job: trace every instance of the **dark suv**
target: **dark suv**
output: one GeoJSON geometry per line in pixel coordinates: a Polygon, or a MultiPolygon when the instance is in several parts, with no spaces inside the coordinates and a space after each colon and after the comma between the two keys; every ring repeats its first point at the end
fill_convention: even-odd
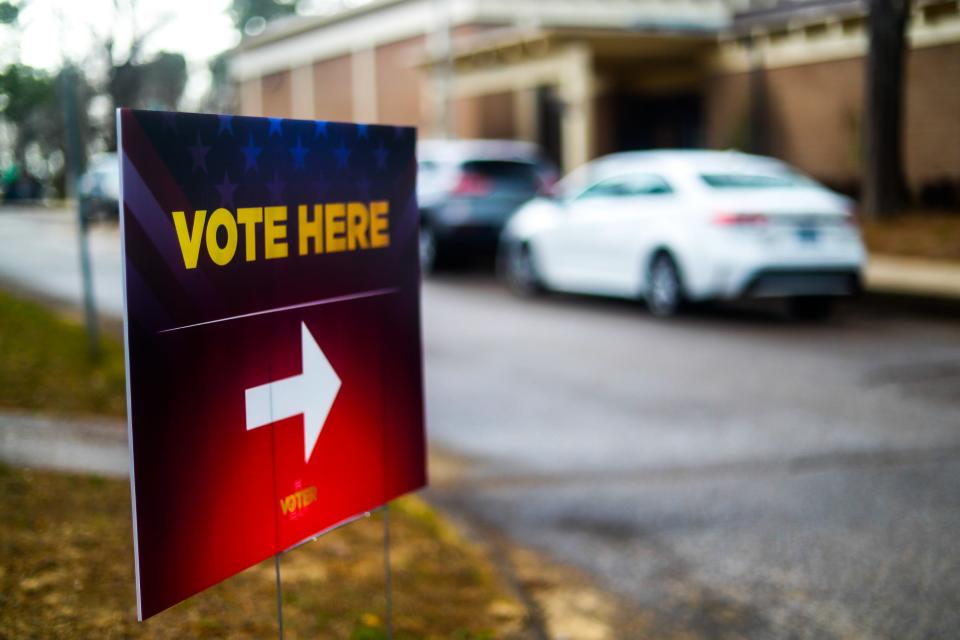
{"type": "Polygon", "coordinates": [[[523,142],[492,140],[424,140],[418,146],[418,196],[421,210],[420,253],[422,269],[426,272],[443,260],[467,254],[493,256],[503,227],[512,213],[533,197],[550,189],[558,176],[555,167],[543,158],[535,145],[523,142]]]}

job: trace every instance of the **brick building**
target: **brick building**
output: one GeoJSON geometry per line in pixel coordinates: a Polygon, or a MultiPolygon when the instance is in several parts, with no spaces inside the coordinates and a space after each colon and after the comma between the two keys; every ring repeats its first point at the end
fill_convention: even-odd
{"type": "MultiPolygon", "coordinates": [[[[274,23],[262,35],[246,39],[233,54],[230,68],[239,88],[239,112],[246,114],[419,125],[422,136],[506,137],[537,141],[567,170],[603,153],[636,148],[705,146],[749,148],[779,156],[828,183],[844,188],[858,183],[864,52],[866,48],[864,0],[377,0],[329,16],[293,18],[274,23]]],[[[907,178],[916,193],[960,189],[960,0],[915,0],[909,31],[905,125],[907,178]]]]}

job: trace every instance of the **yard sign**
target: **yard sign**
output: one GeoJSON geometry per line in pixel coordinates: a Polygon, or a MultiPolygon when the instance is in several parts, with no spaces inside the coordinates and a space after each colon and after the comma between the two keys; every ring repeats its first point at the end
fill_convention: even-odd
{"type": "Polygon", "coordinates": [[[139,618],[143,619],[331,527],[425,484],[416,195],[415,131],[409,128],[261,118],[122,110],[118,114],[130,456],[139,618]]]}

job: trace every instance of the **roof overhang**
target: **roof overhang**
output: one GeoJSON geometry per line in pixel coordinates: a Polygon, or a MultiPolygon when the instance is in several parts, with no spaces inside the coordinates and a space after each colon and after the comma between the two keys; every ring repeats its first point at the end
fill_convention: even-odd
{"type": "Polygon", "coordinates": [[[589,49],[593,58],[600,61],[629,59],[648,61],[672,60],[702,55],[716,45],[718,34],[716,30],[690,29],[675,30],[665,29],[624,30],[618,29],[525,29],[510,28],[489,32],[482,32],[466,38],[458,39],[449,55],[432,52],[423,60],[422,65],[428,67],[452,61],[455,67],[487,66],[493,64],[505,64],[543,55],[573,45],[589,49]]]}

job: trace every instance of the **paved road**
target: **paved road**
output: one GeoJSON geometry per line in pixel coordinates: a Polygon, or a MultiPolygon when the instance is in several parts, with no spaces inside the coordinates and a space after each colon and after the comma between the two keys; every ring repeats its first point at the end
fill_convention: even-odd
{"type": "MultiPolygon", "coordinates": [[[[0,253],[0,278],[25,288],[32,289],[58,299],[80,302],[82,298],[76,213],[63,208],[46,210],[26,207],[0,206],[0,240],[3,244],[0,253]]],[[[123,305],[119,234],[117,225],[101,224],[92,227],[89,237],[92,260],[95,300],[101,313],[117,317],[122,315],[123,305]]]]}
{"type": "Polygon", "coordinates": [[[434,498],[539,549],[589,571],[627,600],[635,611],[654,618],[659,634],[717,638],[955,638],[960,622],[960,324],[849,308],[829,325],[797,325],[768,312],[701,312],[669,324],[653,320],[637,305],[558,296],[532,301],[514,299],[485,277],[449,275],[429,282],[424,293],[429,428],[432,441],[467,457],[467,478],[457,485],[432,489],[434,498]]]}
{"type": "MultiPolygon", "coordinates": [[[[827,325],[797,325],[765,312],[702,312],[668,323],[654,321],[637,305],[561,296],[529,301],[512,298],[485,275],[463,274],[434,278],[424,286],[424,312],[430,440],[465,459],[463,479],[431,488],[431,497],[520,541],[588,571],[666,637],[751,638],[946,638],[960,627],[960,323],[850,306],[827,325]]],[[[79,300],[75,237],[69,215],[0,214],[0,276],[60,297],[79,300]]],[[[104,310],[120,312],[119,255],[115,230],[98,230],[93,241],[98,295],[104,310]]]]}

